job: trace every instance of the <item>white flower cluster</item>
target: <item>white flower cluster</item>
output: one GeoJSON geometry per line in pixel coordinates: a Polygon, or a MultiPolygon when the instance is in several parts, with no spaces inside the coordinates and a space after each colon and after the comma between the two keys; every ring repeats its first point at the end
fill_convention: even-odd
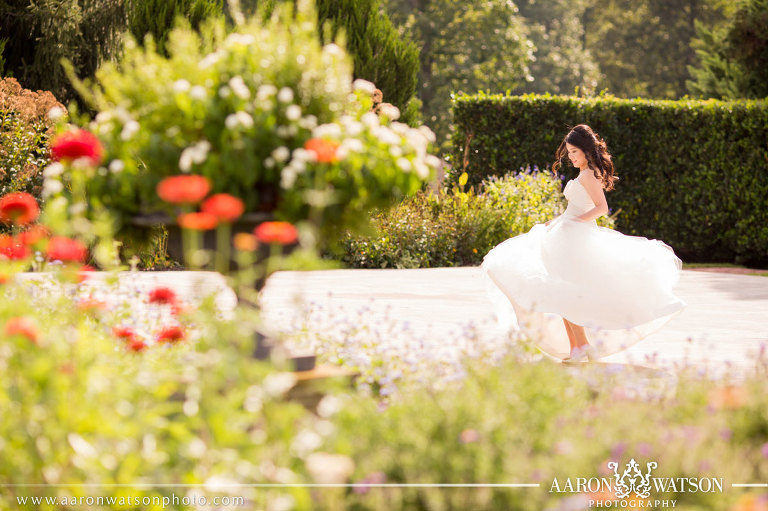
{"type": "Polygon", "coordinates": [[[201,164],[206,160],[208,152],[212,145],[206,140],[201,141],[184,149],[181,154],[179,161],[179,167],[181,171],[186,173],[190,172],[191,168],[193,164],[201,164]]]}
{"type": "MultiPolygon", "coordinates": [[[[440,159],[427,153],[429,144],[435,142],[435,134],[427,127],[412,128],[403,123],[395,122],[383,124],[379,115],[373,112],[365,112],[359,120],[349,115],[342,115],[338,122],[319,125],[312,130],[312,137],[337,141],[340,145],[336,154],[341,161],[353,153],[368,153],[375,157],[376,151],[371,149],[375,145],[385,144],[387,152],[394,160],[394,164],[403,172],[415,172],[420,179],[428,179],[431,170],[440,167],[440,159]]],[[[281,171],[281,186],[286,189],[293,186],[298,175],[306,171],[306,164],[314,159],[313,153],[300,149],[293,151],[292,159],[281,171]]],[[[270,167],[281,160],[273,155],[268,163],[270,167]]],[[[400,115],[395,106],[388,114],[394,117],[400,115]]],[[[365,84],[359,79],[357,87],[364,88],[365,84]]],[[[388,112],[382,112],[386,117],[388,112]]]]}

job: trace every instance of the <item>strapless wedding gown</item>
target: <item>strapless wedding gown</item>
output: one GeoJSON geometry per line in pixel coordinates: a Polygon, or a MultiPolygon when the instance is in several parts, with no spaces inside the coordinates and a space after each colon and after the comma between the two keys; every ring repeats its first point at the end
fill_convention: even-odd
{"type": "Polygon", "coordinates": [[[484,257],[482,268],[487,280],[487,289],[499,322],[505,326],[519,328],[545,353],[561,359],[569,355],[569,342],[562,318],[585,327],[589,341],[600,357],[625,349],[657,330],[684,308],[685,302],[673,294],[673,288],[678,281],[682,263],[671,248],[662,241],[627,235],[597,225],[596,221],[582,222],[574,218],[596,206],[578,178],[568,181],[563,192],[568,202],[566,211],[547,225],[538,223],[528,232],[506,240],[495,247],[484,257]]]}

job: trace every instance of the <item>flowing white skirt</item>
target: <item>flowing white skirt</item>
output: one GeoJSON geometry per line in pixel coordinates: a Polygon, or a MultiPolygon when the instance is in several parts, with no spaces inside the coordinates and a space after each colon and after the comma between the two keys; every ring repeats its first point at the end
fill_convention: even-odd
{"type": "Polygon", "coordinates": [[[596,222],[581,222],[563,214],[548,225],[538,224],[527,233],[509,239],[496,246],[484,258],[482,267],[488,279],[488,292],[500,323],[508,327],[516,324],[542,351],[560,359],[569,355],[569,344],[562,318],[587,328],[587,336],[599,355],[604,356],[625,349],[658,329],[687,305],[673,294],[673,288],[678,281],[682,263],[671,248],[661,241],[625,235],[617,231],[597,226],[596,222]]]}

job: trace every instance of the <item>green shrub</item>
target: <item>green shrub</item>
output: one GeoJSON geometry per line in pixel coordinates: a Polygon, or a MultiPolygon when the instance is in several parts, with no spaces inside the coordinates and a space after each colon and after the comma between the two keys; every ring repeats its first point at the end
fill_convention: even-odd
{"type": "Polygon", "coordinates": [[[456,130],[452,160],[455,168],[448,181],[454,181],[462,170],[469,174],[471,183],[478,183],[489,175],[500,175],[526,164],[535,164],[543,167],[552,163],[555,151],[570,127],[580,123],[588,123],[606,140],[620,178],[615,190],[607,195],[609,205],[622,211],[617,228],[627,234],[660,239],[670,244],[685,261],[731,262],[758,265],[768,265],[768,210],[763,206],[768,190],[768,144],[768,103],[764,101],[735,101],[731,102],[688,100],[673,101],[627,100],[610,97],[584,98],[528,95],[515,97],[479,94],[457,97],[454,106],[456,130]]]}
{"type": "Polygon", "coordinates": [[[35,92],[22,88],[14,78],[0,79],[0,195],[18,191],[30,193],[39,199],[43,180],[42,170],[50,161],[48,141],[54,123],[47,114],[56,106],[61,114],[65,113],[64,108],[50,92],[35,92]]]}
{"type": "MultiPolygon", "coordinates": [[[[366,236],[347,235],[344,240],[346,252],[342,260],[350,266],[361,268],[414,268],[477,265],[491,248],[508,238],[526,232],[536,224],[545,222],[563,211],[564,205],[559,182],[548,173],[529,168],[518,175],[509,174],[501,178],[493,176],[479,184],[477,193],[473,186],[466,193],[456,186],[451,190],[442,190],[437,194],[422,191],[414,197],[405,200],[387,212],[380,212],[373,216],[374,234],[366,236]]],[[[600,225],[612,227],[614,219],[603,217],[598,221],[600,225]]]]}
{"type": "Polygon", "coordinates": [[[166,45],[169,33],[173,27],[177,17],[181,16],[188,20],[192,27],[197,29],[205,19],[222,13],[224,5],[223,0],[132,0],[129,5],[128,30],[138,42],[142,43],[147,35],[151,35],[157,48],[161,53],[166,54],[166,45]]]}
{"type": "Polygon", "coordinates": [[[274,15],[262,25],[256,17],[228,32],[221,17],[204,23],[201,35],[187,26],[174,30],[169,37],[168,59],[151,48],[141,48],[129,42],[120,66],[108,63],[96,73],[96,85],[82,88],[99,111],[89,128],[103,140],[107,152],[105,165],[87,177],[88,196],[93,205],[103,205],[117,216],[125,235],[133,215],[171,210],[156,195],[157,182],[168,176],[186,172],[207,176],[213,184],[212,193],[225,192],[243,199],[248,212],[268,212],[291,222],[309,219],[325,233],[321,240],[335,239],[331,232],[342,226],[365,223],[367,209],[416,192],[439,162],[426,153],[434,135],[426,128],[417,129],[392,121],[397,112],[371,113],[373,84],[360,81],[353,86],[350,57],[335,44],[320,45],[316,32],[314,12],[303,3],[299,12],[292,13],[286,4],[278,6],[274,15]],[[321,139],[336,147],[334,161],[317,161],[306,148],[310,139],[321,139]]]}

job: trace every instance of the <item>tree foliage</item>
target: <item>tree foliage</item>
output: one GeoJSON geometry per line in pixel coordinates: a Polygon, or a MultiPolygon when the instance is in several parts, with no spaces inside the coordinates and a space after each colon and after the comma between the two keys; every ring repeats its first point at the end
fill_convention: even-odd
{"type": "Polygon", "coordinates": [[[621,97],[678,98],[687,93],[686,81],[689,77],[688,66],[694,63],[696,56],[691,44],[696,35],[695,25],[697,21],[707,26],[713,26],[723,16],[717,0],[591,0],[591,6],[586,10],[584,20],[587,48],[594,57],[602,75],[597,86],[621,97]]]}
{"type": "Polygon", "coordinates": [[[7,39],[2,57],[5,61],[5,74],[14,75],[25,88],[49,90],[58,98],[67,101],[74,98],[74,92],[60,63],[61,59],[65,58],[72,62],[75,70],[79,76],[91,76],[101,62],[114,58],[120,50],[121,36],[126,26],[125,0],[40,0],[33,2],[24,2],[9,0],[0,0],[0,39],[7,39]]]}
{"type": "Polygon", "coordinates": [[[691,94],[724,99],[747,98],[761,98],[768,97],[768,0],[743,0],[735,5],[735,12],[726,25],[709,29],[701,23],[697,24],[698,39],[694,43],[699,60],[697,65],[688,67],[692,78],[686,83],[691,94]]]}
{"type": "Polygon", "coordinates": [[[198,28],[203,20],[215,15],[220,15],[223,10],[223,0],[130,0],[129,19],[129,29],[134,38],[141,42],[148,35],[152,36],[158,49],[166,55],[166,44],[169,32],[173,27],[177,17],[181,16],[187,19],[194,28],[198,28]]]}
{"type": "Polygon", "coordinates": [[[577,88],[581,91],[594,92],[599,78],[599,69],[590,51],[586,47],[586,32],[582,19],[593,0],[517,0],[517,5],[521,14],[525,19],[529,36],[534,45],[533,62],[529,63],[530,76],[534,79],[525,83],[515,92],[531,93],[572,94],[577,88]]]}
{"type": "Polygon", "coordinates": [[[508,0],[481,1],[477,0],[386,0],[386,8],[395,23],[401,26],[403,33],[410,33],[421,47],[419,96],[423,104],[424,120],[436,133],[440,142],[449,138],[451,121],[451,94],[458,91],[471,92],[486,90],[500,91],[516,89],[532,79],[529,68],[534,48],[533,43],[528,39],[526,26],[515,4],[508,0]]]}

